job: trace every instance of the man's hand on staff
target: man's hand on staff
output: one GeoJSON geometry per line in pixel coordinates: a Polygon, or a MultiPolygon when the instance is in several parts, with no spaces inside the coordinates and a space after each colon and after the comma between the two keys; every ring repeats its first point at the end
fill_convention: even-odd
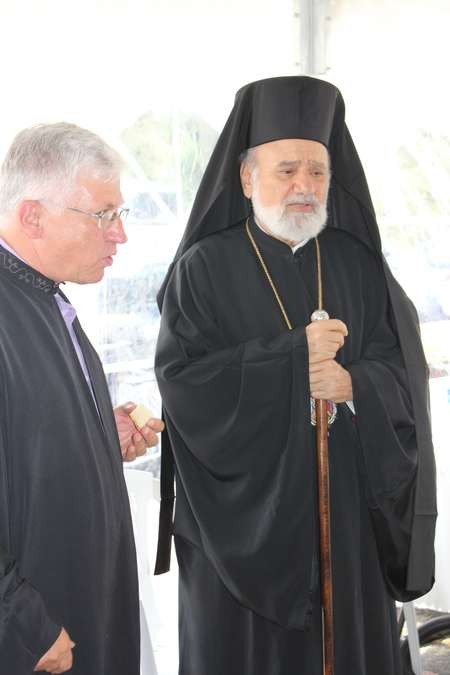
{"type": "Polygon", "coordinates": [[[325,360],[334,359],[339,348],[343,346],[345,338],[348,334],[347,326],[341,321],[337,319],[329,319],[327,320],[315,321],[306,326],[306,334],[308,343],[309,357],[309,364],[311,365],[325,360]]]}
{"type": "Polygon", "coordinates": [[[351,376],[344,368],[333,359],[310,365],[309,373],[310,383],[310,391],[312,398],[334,401],[335,403],[339,403],[353,400],[353,394],[351,376]]]}
{"type": "Polygon", "coordinates": [[[351,376],[343,367],[334,360],[337,352],[343,345],[348,332],[346,325],[342,321],[335,319],[311,322],[306,328],[309,354],[309,367],[310,389],[311,396],[315,399],[331,400],[337,403],[352,400],[353,396],[351,376]]]}

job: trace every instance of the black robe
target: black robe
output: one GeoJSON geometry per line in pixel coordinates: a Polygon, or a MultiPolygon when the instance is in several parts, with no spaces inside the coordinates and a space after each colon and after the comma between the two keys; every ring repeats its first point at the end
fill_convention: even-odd
{"type": "MultiPolygon", "coordinates": [[[[288,246],[262,232],[253,222],[251,228],[295,329],[288,332],[272,292],[256,258],[242,224],[200,240],[176,262],[166,288],[156,360],[156,370],[176,465],[177,499],[174,527],[180,571],[180,675],[319,675],[321,671],[321,646],[315,444],[310,418],[307,342],[304,329],[317,305],[317,277],[314,241],[293,253],[288,246]]],[[[395,596],[397,587],[405,588],[417,461],[415,429],[405,369],[396,334],[380,259],[350,234],[329,227],[320,235],[325,306],[331,317],[344,320],[350,332],[336,358],[352,375],[356,418],[346,404],[338,404],[338,417],[329,432],[336,675],[396,675],[400,672],[394,606],[387,589],[395,596]]]]}
{"type": "Polygon", "coordinates": [[[86,363],[95,395],[95,403],[54,296],[58,287],[0,247],[0,675],[31,675],[35,665],[52,644],[64,626],[75,643],[73,675],[139,675],[139,619],[136,563],[129,504],[123,475],[120,449],[113,412],[100,360],[76,319],[74,326],[86,363]]]}

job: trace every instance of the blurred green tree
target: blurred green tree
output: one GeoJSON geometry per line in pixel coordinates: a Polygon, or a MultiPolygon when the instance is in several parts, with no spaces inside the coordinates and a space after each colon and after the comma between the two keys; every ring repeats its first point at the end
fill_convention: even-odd
{"type": "Polygon", "coordinates": [[[181,192],[182,211],[186,212],[190,208],[203,173],[218,136],[217,132],[204,120],[196,114],[176,113],[159,113],[148,111],[142,115],[129,127],[122,132],[122,140],[148,179],[176,192],[181,192]]]}

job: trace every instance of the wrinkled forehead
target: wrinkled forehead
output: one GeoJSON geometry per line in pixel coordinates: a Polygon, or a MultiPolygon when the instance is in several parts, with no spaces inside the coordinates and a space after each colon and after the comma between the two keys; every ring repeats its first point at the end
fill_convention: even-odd
{"type": "Polygon", "coordinates": [[[100,210],[108,208],[113,208],[121,204],[123,200],[120,185],[120,177],[116,174],[110,174],[100,175],[94,172],[81,172],[74,183],[73,196],[77,198],[83,205],[95,210],[100,210]]]}
{"type": "Polygon", "coordinates": [[[307,139],[292,138],[294,139],[281,139],[258,145],[250,150],[255,161],[261,166],[268,165],[266,166],[276,165],[282,163],[294,163],[298,164],[309,163],[316,163],[328,168],[329,164],[328,150],[322,143],[307,139]]]}

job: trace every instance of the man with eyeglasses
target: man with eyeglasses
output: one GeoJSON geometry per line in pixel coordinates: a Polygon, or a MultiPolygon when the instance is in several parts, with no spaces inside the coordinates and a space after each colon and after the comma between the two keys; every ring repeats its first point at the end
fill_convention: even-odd
{"type": "Polygon", "coordinates": [[[60,287],[66,281],[82,284],[99,282],[126,238],[120,186],[121,161],[117,153],[95,134],[68,123],[35,126],[18,134],[6,156],[0,174],[0,672],[5,675],[28,675],[33,672],[72,673],[82,675],[139,675],[139,611],[135,553],[129,505],[122,470],[122,460],[131,460],[157,442],[156,433],[162,430],[161,420],[151,420],[138,432],[129,415],[135,404],[126,404],[113,411],[100,361],[77,319],[75,310],[60,287]]]}

